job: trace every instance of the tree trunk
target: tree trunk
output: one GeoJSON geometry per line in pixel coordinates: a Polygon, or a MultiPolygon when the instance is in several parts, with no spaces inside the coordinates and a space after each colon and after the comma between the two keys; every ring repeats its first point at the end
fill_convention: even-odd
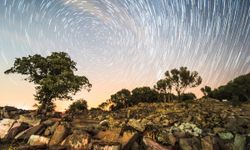
{"type": "Polygon", "coordinates": [[[166,98],[166,94],[167,94],[165,89],[164,94],[164,103],[168,102],[167,101],[166,98]]]}

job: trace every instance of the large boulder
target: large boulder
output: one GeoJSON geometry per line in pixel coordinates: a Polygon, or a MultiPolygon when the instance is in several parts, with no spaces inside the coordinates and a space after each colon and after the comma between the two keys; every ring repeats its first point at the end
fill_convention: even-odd
{"type": "Polygon", "coordinates": [[[68,146],[74,149],[88,149],[90,142],[91,137],[90,136],[89,134],[83,131],[81,131],[77,130],[72,133],[74,134],[69,135],[62,143],[62,145],[68,146]]]}
{"type": "Polygon", "coordinates": [[[28,144],[33,146],[36,145],[47,145],[49,141],[49,138],[43,137],[44,136],[35,135],[31,135],[28,141],[28,144]]]}
{"type": "Polygon", "coordinates": [[[5,139],[9,141],[14,139],[16,135],[25,130],[29,128],[30,127],[27,123],[19,122],[15,122],[11,129],[10,129],[8,133],[5,137],[5,139]]]}
{"type": "Polygon", "coordinates": [[[15,122],[15,120],[11,119],[4,119],[0,121],[0,139],[3,139],[8,133],[11,128],[15,122]]]}
{"type": "Polygon", "coordinates": [[[65,125],[61,125],[63,124],[59,125],[58,125],[55,130],[55,131],[52,136],[50,142],[49,140],[49,145],[56,145],[60,143],[68,136],[69,132],[69,128],[65,125]]]}
{"type": "Polygon", "coordinates": [[[46,127],[44,124],[40,124],[40,125],[35,126],[23,131],[16,136],[15,139],[18,140],[25,140],[25,141],[29,139],[31,135],[40,135],[45,131],[46,127]]]}

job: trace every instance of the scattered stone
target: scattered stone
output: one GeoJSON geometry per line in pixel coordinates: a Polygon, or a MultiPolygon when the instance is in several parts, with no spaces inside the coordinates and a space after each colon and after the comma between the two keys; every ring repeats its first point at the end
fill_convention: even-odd
{"type": "Polygon", "coordinates": [[[31,135],[28,141],[28,144],[33,146],[36,145],[47,145],[49,142],[49,138],[43,137],[44,136],[35,135],[31,135]]]}

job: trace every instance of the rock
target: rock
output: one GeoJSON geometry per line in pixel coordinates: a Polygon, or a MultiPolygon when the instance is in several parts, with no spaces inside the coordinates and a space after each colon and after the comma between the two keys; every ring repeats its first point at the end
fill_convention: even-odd
{"type": "Polygon", "coordinates": [[[11,128],[15,122],[15,120],[11,119],[4,119],[0,121],[0,139],[3,139],[8,133],[8,132],[11,128]]]}
{"type": "Polygon", "coordinates": [[[36,126],[35,126],[23,131],[24,132],[19,133],[15,138],[17,140],[27,140],[29,139],[31,135],[40,135],[45,131],[46,127],[45,125],[41,124],[36,126]]]}
{"type": "Polygon", "coordinates": [[[183,138],[179,140],[179,145],[182,150],[199,150],[201,149],[201,145],[199,139],[197,138],[183,138]]]}
{"type": "Polygon", "coordinates": [[[56,122],[52,120],[47,120],[41,123],[44,124],[46,126],[51,126],[56,122]]]}
{"type": "Polygon", "coordinates": [[[58,125],[55,130],[54,134],[52,136],[50,142],[49,140],[49,145],[56,145],[63,141],[67,136],[69,132],[68,130],[70,130],[64,125],[58,125]]]}
{"type": "Polygon", "coordinates": [[[213,127],[213,132],[216,134],[226,131],[226,129],[224,128],[219,127],[215,127],[214,129],[213,127]]]}
{"type": "Polygon", "coordinates": [[[93,142],[92,145],[92,149],[90,150],[121,150],[121,144],[116,142],[104,142],[98,141],[100,142],[96,141],[98,142],[93,142]]]}
{"type": "Polygon", "coordinates": [[[101,126],[108,127],[109,125],[109,121],[108,120],[104,120],[99,123],[101,126]]]}
{"type": "Polygon", "coordinates": [[[59,124],[59,122],[54,123],[52,126],[47,127],[44,133],[45,136],[49,136],[53,134],[56,128],[59,124]]]}
{"type": "Polygon", "coordinates": [[[127,125],[132,127],[137,130],[137,131],[142,132],[145,130],[145,126],[147,125],[140,123],[140,121],[134,119],[130,119],[127,124],[127,125]]]}
{"type": "Polygon", "coordinates": [[[246,136],[241,135],[237,134],[236,135],[234,141],[233,150],[244,150],[245,149],[246,141],[246,136]]]}
{"type": "Polygon", "coordinates": [[[35,135],[31,135],[28,141],[28,144],[33,146],[36,145],[47,145],[49,142],[49,138],[43,137],[44,136],[35,135]]]}
{"type": "Polygon", "coordinates": [[[37,118],[27,115],[20,115],[18,121],[20,122],[24,122],[29,124],[33,126],[36,126],[40,124],[41,123],[41,119],[37,118]]]}
{"type": "Polygon", "coordinates": [[[29,128],[30,126],[26,123],[20,122],[16,122],[9,131],[5,138],[5,139],[9,141],[14,139],[16,135],[25,130],[29,128]]]}
{"type": "Polygon", "coordinates": [[[172,134],[168,134],[167,137],[167,141],[170,145],[175,146],[177,141],[179,140],[172,134]]]}
{"type": "Polygon", "coordinates": [[[90,142],[91,137],[90,136],[88,133],[80,131],[74,131],[74,133],[68,136],[62,143],[62,145],[69,146],[74,149],[88,149],[90,142]]]}
{"type": "Polygon", "coordinates": [[[158,143],[157,143],[154,141],[148,138],[143,138],[143,142],[144,142],[148,150],[149,149],[152,150],[150,149],[155,150],[172,150],[168,148],[163,146],[158,143]]]}
{"type": "Polygon", "coordinates": [[[223,133],[218,133],[219,137],[224,140],[229,140],[233,138],[235,136],[230,132],[221,132],[223,133]]]}
{"type": "Polygon", "coordinates": [[[205,136],[207,137],[203,137],[201,140],[201,142],[202,150],[218,150],[219,149],[218,145],[216,141],[213,137],[209,136],[205,136]]]}

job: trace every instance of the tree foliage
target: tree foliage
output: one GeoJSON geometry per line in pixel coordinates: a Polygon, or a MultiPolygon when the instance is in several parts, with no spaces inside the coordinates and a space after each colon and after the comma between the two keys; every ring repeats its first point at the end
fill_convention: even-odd
{"type": "Polygon", "coordinates": [[[181,97],[180,98],[181,94],[183,94],[188,87],[191,88],[196,87],[201,84],[202,80],[203,79],[199,76],[197,71],[192,71],[192,72],[187,69],[187,67],[181,67],[178,69],[173,69],[170,71],[166,71],[165,74],[166,79],[170,80],[178,95],[180,101],[181,97]]]}
{"type": "Polygon", "coordinates": [[[236,78],[229,82],[225,85],[221,86],[216,89],[215,89],[207,96],[221,100],[226,99],[230,101],[236,101],[243,102],[249,100],[250,100],[250,73],[249,73],[245,75],[242,75],[236,78]]]}
{"type": "Polygon", "coordinates": [[[129,102],[131,95],[130,91],[126,89],[123,89],[121,90],[116,93],[112,95],[111,96],[111,101],[115,103],[116,104],[116,108],[128,107],[129,106],[129,102]]]}
{"type": "Polygon", "coordinates": [[[157,81],[156,85],[153,87],[162,95],[163,95],[164,102],[166,102],[167,100],[166,96],[167,97],[168,95],[168,100],[169,102],[172,97],[171,95],[172,85],[172,84],[170,79],[159,79],[161,80],[157,81]]]}
{"type": "Polygon", "coordinates": [[[80,99],[74,102],[69,106],[68,111],[73,114],[78,113],[80,113],[86,111],[88,108],[87,101],[83,99],[80,99]]]}
{"type": "Polygon", "coordinates": [[[72,95],[76,94],[81,88],[85,88],[90,91],[91,85],[88,79],[84,76],[75,75],[75,71],[77,71],[76,64],[69,56],[66,52],[53,52],[52,54],[46,57],[37,54],[32,56],[30,54],[28,57],[16,58],[15,63],[14,61],[14,66],[9,69],[5,71],[5,74],[16,73],[28,76],[24,79],[32,82],[36,85],[36,90],[35,99],[38,100],[41,105],[41,109],[45,109],[47,112],[47,107],[53,100],[58,99],[64,99],[62,100],[68,99],[72,100],[72,95]]]}
{"type": "Polygon", "coordinates": [[[209,97],[207,96],[210,95],[212,91],[211,87],[207,86],[203,87],[202,86],[201,90],[205,98],[209,97]]]}
{"type": "Polygon", "coordinates": [[[148,102],[157,102],[158,100],[158,95],[157,91],[154,90],[149,87],[139,87],[132,90],[131,100],[131,103],[148,102]]]}

